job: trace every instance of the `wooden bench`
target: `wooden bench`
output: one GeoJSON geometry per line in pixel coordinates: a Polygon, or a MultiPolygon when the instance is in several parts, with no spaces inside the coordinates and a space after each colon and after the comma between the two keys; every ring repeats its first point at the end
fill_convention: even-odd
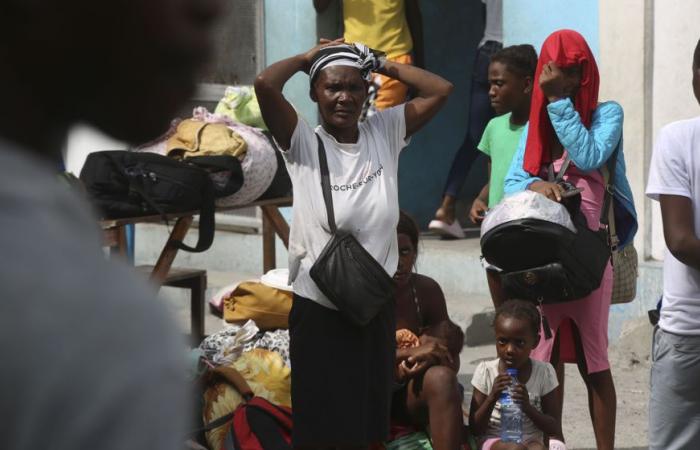
{"type": "MultiPolygon", "coordinates": [[[[165,215],[168,221],[176,220],[155,264],[151,266],[139,266],[139,270],[148,274],[153,282],[161,285],[191,289],[191,328],[192,338],[198,343],[204,337],[204,314],[206,286],[206,271],[198,269],[172,268],[172,264],[179,249],[173,242],[182,242],[192,224],[195,211],[165,215]]],[[[234,207],[217,208],[217,212],[228,211],[258,206],[262,211],[262,233],[263,273],[276,268],[276,249],[275,236],[279,236],[284,245],[288,248],[289,238],[289,226],[279,210],[280,207],[292,206],[292,197],[286,197],[259,201],[234,207]]],[[[163,221],[163,217],[158,215],[127,218],[102,220],[100,224],[103,231],[104,245],[110,248],[110,254],[126,255],[126,226],[131,224],[146,223],[158,223],[163,221]]]]}
{"type": "MultiPolygon", "coordinates": [[[[244,205],[222,208],[217,208],[217,212],[221,212],[253,207],[259,207],[262,211],[262,233],[263,273],[276,268],[275,236],[279,236],[284,245],[288,248],[289,234],[289,226],[279,211],[279,207],[287,207],[292,205],[292,197],[285,197],[258,201],[244,205]]],[[[168,239],[165,243],[151,273],[151,278],[161,284],[166,278],[179,249],[172,242],[182,242],[193,222],[193,217],[198,211],[185,212],[166,215],[167,220],[176,220],[168,239]]],[[[104,245],[110,248],[111,252],[126,255],[126,226],[131,224],[146,223],[159,223],[163,221],[163,217],[158,215],[102,220],[100,224],[103,231],[104,245]]]]}

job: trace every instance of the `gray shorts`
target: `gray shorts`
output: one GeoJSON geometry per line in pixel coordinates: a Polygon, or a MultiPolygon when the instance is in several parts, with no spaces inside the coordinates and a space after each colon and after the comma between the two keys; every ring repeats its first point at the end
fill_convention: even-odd
{"type": "Polygon", "coordinates": [[[700,449],[700,336],[680,336],[663,331],[658,326],[655,328],[652,349],[651,390],[649,408],[649,442],[651,450],[700,449]]]}

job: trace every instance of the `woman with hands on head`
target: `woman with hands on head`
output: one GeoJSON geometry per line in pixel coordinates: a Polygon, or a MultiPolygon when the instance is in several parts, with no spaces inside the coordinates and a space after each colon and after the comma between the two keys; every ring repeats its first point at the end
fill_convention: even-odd
{"type": "Polygon", "coordinates": [[[458,383],[459,355],[463,345],[464,336],[462,330],[449,319],[444,295],[437,281],[413,271],[417,257],[419,230],[412,218],[401,210],[397,229],[399,252],[399,264],[394,278],[397,284],[396,299],[396,321],[398,349],[396,355],[398,388],[392,399],[392,419],[403,425],[408,424],[422,428],[428,427],[434,450],[454,450],[460,448],[463,428],[462,409],[463,390],[458,383]],[[413,345],[403,345],[401,336],[408,333],[413,345]]]}
{"type": "MultiPolygon", "coordinates": [[[[554,201],[561,201],[565,193],[560,185],[544,180],[551,166],[553,172],[561,170],[567,158],[571,164],[562,179],[581,191],[581,210],[590,229],[598,231],[605,197],[605,182],[601,170],[612,156],[616,158],[612,199],[620,248],[630,244],[637,230],[637,221],[631,190],[626,177],[622,140],[623,111],[621,106],[613,101],[598,103],[599,73],[592,53],[583,37],[573,30],[560,30],[550,35],[544,42],[539,58],[528,127],[523,134],[505,182],[506,195],[528,189],[539,193],[554,201]]],[[[541,309],[548,322],[553,338],[541,340],[533,352],[533,358],[552,362],[556,368],[560,386],[558,392],[563,401],[564,362],[576,363],[589,393],[589,407],[598,449],[614,449],[616,395],[608,357],[608,321],[613,279],[612,266],[608,264],[599,288],[583,299],[569,302],[543,305],[541,309]]]]}
{"type": "Polygon", "coordinates": [[[317,135],[325,148],[330,179],[332,199],[338,229],[350,231],[373,258],[392,276],[398,264],[398,249],[395,228],[398,221],[398,157],[410,137],[429,121],[443,105],[453,86],[443,78],[418,68],[385,60],[382,54],[361,44],[350,44],[338,39],[333,41],[325,40],[307,52],[274,63],[259,74],[255,81],[255,89],[265,122],[280,147],[293,184],[294,202],[289,247],[290,280],[293,284],[294,296],[289,321],[291,343],[293,420],[293,443],[296,448],[366,448],[372,443],[383,441],[388,436],[390,405],[395,367],[395,312],[391,301],[367,326],[357,326],[348,321],[322,293],[311,278],[310,269],[331,237],[321,186],[317,135]],[[411,101],[380,112],[362,123],[358,123],[371,72],[378,72],[407,84],[417,95],[411,101]],[[285,84],[297,72],[309,73],[310,97],[318,106],[321,125],[313,129],[297,113],[281,92],[285,84]]]}

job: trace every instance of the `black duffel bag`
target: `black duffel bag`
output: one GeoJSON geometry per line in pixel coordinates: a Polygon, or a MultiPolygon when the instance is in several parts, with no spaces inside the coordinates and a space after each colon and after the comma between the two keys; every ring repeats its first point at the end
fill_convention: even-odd
{"type": "Polygon", "coordinates": [[[180,242],[175,242],[178,248],[192,252],[206,251],[214,240],[214,198],[233,194],[241,187],[243,180],[240,162],[233,156],[211,156],[190,158],[183,161],[153,153],[122,151],[104,151],[91,153],[83,166],[80,177],[93,203],[105,219],[145,216],[159,214],[165,218],[166,214],[193,211],[199,211],[199,237],[195,248],[180,242]],[[216,187],[209,176],[211,171],[229,170],[231,174],[225,186],[216,187]]]}

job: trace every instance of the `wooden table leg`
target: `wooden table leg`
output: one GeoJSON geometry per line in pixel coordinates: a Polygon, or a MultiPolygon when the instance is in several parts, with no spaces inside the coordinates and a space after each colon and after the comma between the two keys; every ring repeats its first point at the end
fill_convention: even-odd
{"type": "Polygon", "coordinates": [[[288,248],[288,245],[290,229],[288,224],[280,212],[277,206],[266,205],[261,207],[263,214],[263,224],[266,218],[269,222],[269,223],[274,229],[275,233],[279,236],[286,248],[288,248]]]}
{"type": "Polygon", "coordinates": [[[122,225],[104,230],[103,234],[104,240],[104,244],[109,248],[110,256],[112,257],[118,255],[126,258],[127,251],[126,226],[122,225]]]}
{"type": "Polygon", "coordinates": [[[178,247],[172,243],[175,242],[182,242],[188,231],[193,221],[193,216],[186,216],[184,217],[180,217],[175,224],[170,234],[169,239],[162,251],[155,265],[150,278],[160,284],[165,280],[178,251],[178,247]]]}
{"type": "Polygon", "coordinates": [[[266,273],[276,267],[275,231],[271,221],[264,212],[262,219],[262,229],[263,251],[263,273],[266,273]]]}

